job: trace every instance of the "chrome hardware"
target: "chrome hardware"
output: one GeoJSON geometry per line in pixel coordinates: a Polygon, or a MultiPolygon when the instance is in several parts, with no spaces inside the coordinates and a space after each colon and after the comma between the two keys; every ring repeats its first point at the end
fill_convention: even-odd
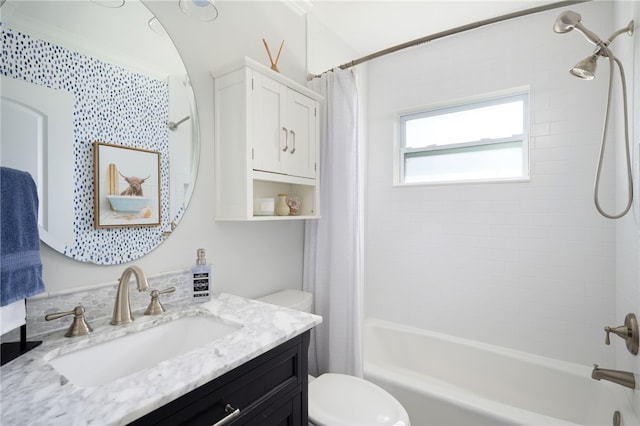
{"type": "Polygon", "coordinates": [[[157,315],[165,312],[164,306],[160,303],[159,296],[161,294],[165,294],[174,292],[176,290],[175,287],[171,287],[160,291],[156,290],[152,290],[150,294],[151,298],[150,303],[144,313],[144,315],[157,315]]]}
{"type": "Polygon", "coordinates": [[[176,229],[177,225],[175,221],[171,221],[170,228],[172,230],[168,231],[164,231],[162,232],[162,236],[166,238],[167,237],[176,229]]]}
{"type": "Polygon", "coordinates": [[[286,152],[288,149],[288,131],[286,127],[282,127],[282,129],[285,133],[285,147],[283,148],[283,152],[286,152]]]}
{"type": "Polygon", "coordinates": [[[239,408],[235,409],[229,404],[228,403],[225,407],[225,413],[231,413],[211,426],[222,426],[226,424],[235,418],[240,415],[240,410],[239,408]]]}
{"type": "Polygon", "coordinates": [[[44,317],[46,321],[54,320],[62,317],[70,315],[74,315],[73,321],[69,328],[64,335],[66,337],[73,337],[87,335],[94,330],[90,326],[86,321],[84,316],[85,308],[81,306],[77,306],[71,311],[48,314],[44,317]]]}
{"type": "Polygon", "coordinates": [[[168,124],[168,128],[172,131],[176,131],[180,124],[190,119],[189,115],[185,117],[176,122],[169,122],[168,124]]]}
{"type": "Polygon", "coordinates": [[[612,421],[612,425],[615,426],[621,426],[622,422],[621,414],[620,412],[616,410],[613,415],[612,421]]]}
{"type": "Polygon", "coordinates": [[[596,380],[606,380],[635,390],[636,383],[635,381],[635,377],[634,373],[621,371],[616,370],[604,369],[599,368],[597,364],[593,364],[594,367],[592,371],[591,377],[596,380]]]}
{"type": "Polygon", "coordinates": [[[130,266],[125,269],[119,281],[113,313],[112,319],[110,323],[112,325],[119,325],[129,323],[134,320],[131,311],[129,295],[129,282],[131,274],[135,275],[137,282],[137,287],[138,291],[145,291],[149,289],[148,281],[142,270],[136,266],[130,266]]]}
{"type": "Polygon", "coordinates": [[[604,327],[606,333],[605,344],[610,345],[610,333],[612,333],[619,336],[625,340],[627,348],[632,354],[637,355],[639,348],[639,336],[638,323],[635,315],[631,313],[625,317],[625,321],[623,326],[615,327],[613,328],[608,326],[604,327]]]}
{"type": "Polygon", "coordinates": [[[296,142],[295,133],[292,129],[290,132],[292,136],[292,145],[293,149],[291,150],[290,154],[294,154],[295,150],[296,150],[295,143],[296,142]]]}

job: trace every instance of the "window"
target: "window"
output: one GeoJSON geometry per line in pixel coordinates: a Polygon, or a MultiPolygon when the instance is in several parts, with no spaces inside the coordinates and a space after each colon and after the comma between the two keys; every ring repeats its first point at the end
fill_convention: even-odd
{"type": "Polygon", "coordinates": [[[463,181],[483,181],[525,179],[529,177],[528,162],[528,92],[519,91],[518,93],[496,97],[487,97],[482,100],[404,114],[400,115],[400,184],[463,181]]]}

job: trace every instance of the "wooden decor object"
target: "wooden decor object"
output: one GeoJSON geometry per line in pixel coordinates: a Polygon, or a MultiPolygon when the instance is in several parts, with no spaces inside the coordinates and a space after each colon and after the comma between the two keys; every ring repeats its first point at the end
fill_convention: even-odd
{"type": "Polygon", "coordinates": [[[271,63],[271,69],[277,72],[280,72],[277,66],[284,43],[284,40],[282,41],[277,55],[275,61],[274,61],[268,45],[266,40],[263,38],[262,40],[268,54],[269,59],[271,63]]]}

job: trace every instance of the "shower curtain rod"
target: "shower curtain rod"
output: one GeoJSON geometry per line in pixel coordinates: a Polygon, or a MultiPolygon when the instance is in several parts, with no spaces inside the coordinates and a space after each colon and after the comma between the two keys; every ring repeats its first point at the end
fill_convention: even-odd
{"type": "MultiPolygon", "coordinates": [[[[555,9],[572,5],[592,1],[590,0],[567,0],[522,10],[456,27],[387,48],[348,62],[337,67],[344,70],[369,61],[410,47],[414,47],[431,41],[464,32],[469,30],[504,21],[541,12],[555,9]]],[[[334,68],[317,75],[311,74],[309,80],[320,77],[321,75],[332,71],[334,68]]]]}

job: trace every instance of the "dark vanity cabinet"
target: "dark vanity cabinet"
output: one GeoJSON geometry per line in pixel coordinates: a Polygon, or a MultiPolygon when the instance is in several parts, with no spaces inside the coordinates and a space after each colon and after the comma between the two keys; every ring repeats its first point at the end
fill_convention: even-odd
{"type": "Polygon", "coordinates": [[[165,425],[169,426],[184,425],[194,426],[201,425],[284,425],[293,426],[306,425],[308,421],[308,393],[307,358],[310,330],[296,337],[169,403],[129,424],[132,425],[165,425]]]}

